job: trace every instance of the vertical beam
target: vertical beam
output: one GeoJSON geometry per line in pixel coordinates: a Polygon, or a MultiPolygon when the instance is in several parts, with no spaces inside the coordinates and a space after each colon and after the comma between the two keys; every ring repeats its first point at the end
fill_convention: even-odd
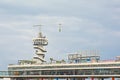
{"type": "Polygon", "coordinates": [[[99,80],[104,80],[104,78],[103,78],[98,77],[98,78],[95,79],[99,80]]]}
{"type": "Polygon", "coordinates": [[[76,78],[73,78],[73,80],[76,80],[76,78]]]}
{"type": "Polygon", "coordinates": [[[104,78],[101,79],[104,80],[104,78]]]}
{"type": "Polygon", "coordinates": [[[50,78],[47,80],[54,80],[54,78],[50,78]]]}
{"type": "Polygon", "coordinates": [[[82,78],[82,80],[85,80],[85,78],[82,78]]]}
{"type": "Polygon", "coordinates": [[[40,79],[43,80],[43,77],[40,79]]]}
{"type": "Polygon", "coordinates": [[[91,80],[94,80],[94,77],[91,77],[91,80]]]}
{"type": "Polygon", "coordinates": [[[85,78],[75,78],[75,80],[85,80],[85,78]]]}
{"type": "Polygon", "coordinates": [[[113,78],[112,76],[112,80],[115,80],[114,76],[113,78]]]}
{"type": "Polygon", "coordinates": [[[57,77],[56,80],[59,80],[57,77]]]}
{"type": "Polygon", "coordinates": [[[69,80],[67,77],[66,80],[69,80]]]}

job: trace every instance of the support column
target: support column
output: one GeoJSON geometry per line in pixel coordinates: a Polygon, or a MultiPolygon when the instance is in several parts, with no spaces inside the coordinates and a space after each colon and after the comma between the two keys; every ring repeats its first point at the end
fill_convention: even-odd
{"type": "Polygon", "coordinates": [[[66,78],[66,80],[69,80],[69,78],[66,78]]]}
{"type": "Polygon", "coordinates": [[[43,80],[43,77],[40,79],[43,80]]]}
{"type": "Polygon", "coordinates": [[[59,80],[57,77],[56,80],[59,80]]]}
{"type": "Polygon", "coordinates": [[[101,79],[104,80],[104,78],[101,79]]]}
{"type": "Polygon", "coordinates": [[[115,80],[114,76],[113,78],[112,76],[112,80],[115,80]]]}
{"type": "Polygon", "coordinates": [[[48,80],[54,80],[54,78],[48,78],[48,80]]]}
{"type": "Polygon", "coordinates": [[[76,80],[85,80],[85,78],[76,78],[76,80]]]}
{"type": "Polygon", "coordinates": [[[82,80],[85,80],[85,78],[82,78],[82,80]]]}
{"type": "Polygon", "coordinates": [[[76,80],[76,78],[73,78],[73,80],[76,80]]]}
{"type": "Polygon", "coordinates": [[[94,80],[94,77],[91,77],[91,80],[94,80]]]}

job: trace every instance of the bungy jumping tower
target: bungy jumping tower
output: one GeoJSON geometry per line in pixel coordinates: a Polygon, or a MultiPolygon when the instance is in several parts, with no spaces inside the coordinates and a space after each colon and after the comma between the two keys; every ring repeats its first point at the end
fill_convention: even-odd
{"type": "Polygon", "coordinates": [[[46,37],[47,36],[43,36],[41,30],[38,34],[37,38],[33,38],[33,41],[34,49],[36,49],[35,54],[38,56],[33,57],[33,61],[34,61],[38,64],[40,64],[46,61],[44,59],[45,56],[45,52],[47,52],[45,48],[43,47],[48,45],[48,41],[46,37]]]}

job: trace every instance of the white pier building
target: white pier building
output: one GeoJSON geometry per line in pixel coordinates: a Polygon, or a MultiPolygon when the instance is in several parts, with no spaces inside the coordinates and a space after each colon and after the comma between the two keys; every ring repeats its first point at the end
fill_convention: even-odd
{"type": "Polygon", "coordinates": [[[61,61],[54,63],[49,63],[44,60],[45,54],[45,52],[47,52],[44,47],[48,45],[48,41],[46,37],[42,35],[42,32],[39,32],[38,37],[33,39],[33,45],[35,50],[35,54],[38,55],[31,60],[20,60],[19,59],[18,64],[12,64],[8,65],[8,71],[0,71],[0,78],[11,78],[11,80],[34,80],[39,79],[37,80],[50,79],[56,79],[58,80],[59,78],[63,79],[78,80],[83,80],[88,79],[88,78],[92,80],[97,79],[103,79],[101,80],[108,78],[112,78],[110,79],[115,80],[115,78],[120,78],[120,56],[116,57],[116,60],[108,61],[107,60],[105,61],[100,60],[100,56],[98,55],[96,51],[92,51],[85,53],[86,52],[81,53],[71,54],[68,55],[68,62],[62,61],[61,61]]]}

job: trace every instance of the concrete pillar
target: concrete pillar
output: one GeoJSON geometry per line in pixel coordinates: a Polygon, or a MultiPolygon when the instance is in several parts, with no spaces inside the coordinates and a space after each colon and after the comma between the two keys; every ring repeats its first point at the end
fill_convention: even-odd
{"type": "Polygon", "coordinates": [[[41,80],[45,79],[43,78],[42,76],[41,80]]]}
{"type": "Polygon", "coordinates": [[[54,78],[48,78],[48,80],[54,80],[54,78]]]}
{"type": "Polygon", "coordinates": [[[82,80],[85,80],[85,78],[82,78],[82,80]]]}
{"type": "Polygon", "coordinates": [[[104,80],[104,78],[100,78],[103,80],[104,80]]]}
{"type": "Polygon", "coordinates": [[[101,80],[101,78],[97,78],[97,80],[101,80]]]}
{"type": "Polygon", "coordinates": [[[73,80],[76,80],[76,78],[73,78],[73,80]]]}
{"type": "Polygon", "coordinates": [[[77,78],[77,80],[85,80],[85,78],[77,78]]]}
{"type": "Polygon", "coordinates": [[[59,80],[57,77],[56,80],[59,80]]]}
{"type": "Polygon", "coordinates": [[[54,80],[54,78],[48,78],[48,80],[54,80]]]}
{"type": "Polygon", "coordinates": [[[112,76],[112,80],[115,80],[114,76],[113,78],[112,76]]]}
{"type": "Polygon", "coordinates": [[[69,80],[69,78],[66,78],[66,80],[69,80]]]}
{"type": "Polygon", "coordinates": [[[94,80],[94,77],[91,77],[91,80],[94,80]]]}

